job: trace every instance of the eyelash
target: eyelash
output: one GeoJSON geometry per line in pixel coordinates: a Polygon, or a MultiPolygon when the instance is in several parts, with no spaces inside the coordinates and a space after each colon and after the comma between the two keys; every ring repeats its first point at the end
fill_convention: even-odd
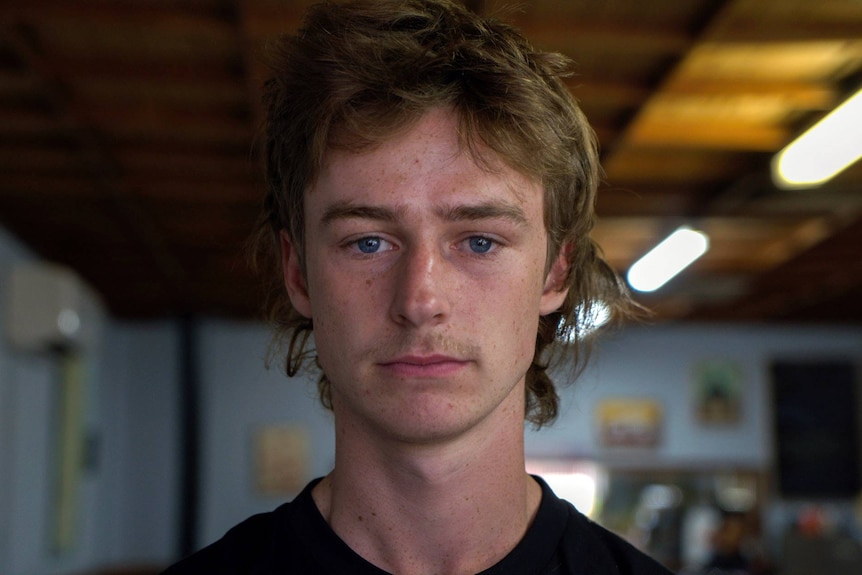
{"type": "MultiPolygon", "coordinates": [[[[361,256],[371,256],[395,249],[394,244],[380,236],[372,235],[370,236],[364,236],[357,239],[351,240],[345,244],[348,249],[355,254],[361,256]],[[363,251],[361,246],[364,242],[376,242],[378,248],[373,251],[363,251]],[[391,246],[385,250],[386,245],[391,246]]],[[[458,246],[465,245],[468,255],[480,257],[491,255],[499,249],[501,242],[485,235],[475,234],[477,235],[471,235],[457,242],[458,246]],[[487,246],[486,251],[476,251],[471,243],[478,241],[487,246]]]]}
{"type": "Polygon", "coordinates": [[[355,254],[366,256],[370,256],[381,252],[380,247],[385,244],[393,246],[382,251],[389,251],[394,248],[394,245],[390,242],[379,236],[366,236],[350,241],[347,245],[355,254]],[[362,250],[360,246],[365,242],[377,242],[377,250],[367,252],[362,250]]]}
{"type": "Polygon", "coordinates": [[[469,250],[472,255],[482,256],[490,254],[497,250],[499,247],[500,243],[490,237],[481,235],[471,235],[461,242],[466,242],[469,250]],[[472,247],[472,241],[479,240],[488,246],[485,251],[475,251],[472,247]]]}

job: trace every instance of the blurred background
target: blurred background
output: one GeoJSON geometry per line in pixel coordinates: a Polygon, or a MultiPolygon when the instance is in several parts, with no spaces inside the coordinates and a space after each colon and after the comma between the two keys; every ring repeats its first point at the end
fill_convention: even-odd
{"type": "MultiPolygon", "coordinates": [[[[679,572],[862,573],[859,368],[862,361],[862,206],[861,118],[837,121],[839,129],[787,164],[839,158],[842,144],[856,144],[845,167],[819,181],[800,182],[778,170],[782,150],[862,89],[862,0],[570,0],[536,0],[501,12],[541,49],[567,53],[576,63],[569,85],[599,135],[605,172],[594,236],[641,302],[655,312],[649,322],[606,333],[597,327],[598,354],[575,385],[566,369],[559,370],[564,406],[556,426],[527,434],[528,466],[598,521],[617,531],[679,572]],[[630,271],[638,260],[680,228],[688,232],[662,262],[682,252],[690,266],[661,286],[630,271]]],[[[264,190],[258,148],[266,40],[295,29],[308,2],[295,0],[30,0],[0,7],[0,574],[19,575],[152,572],[214,539],[249,514],[273,508],[333,465],[331,421],[317,402],[313,375],[290,379],[264,365],[270,333],[259,317],[264,292],[246,264],[244,248],[264,190]]],[[[475,0],[464,3],[480,13],[498,14],[503,3],[475,0]]]]}

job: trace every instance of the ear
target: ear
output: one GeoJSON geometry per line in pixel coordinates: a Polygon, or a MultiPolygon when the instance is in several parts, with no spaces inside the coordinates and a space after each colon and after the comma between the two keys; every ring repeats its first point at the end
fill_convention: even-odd
{"type": "Polygon", "coordinates": [[[569,288],[565,283],[569,267],[568,260],[568,256],[572,247],[570,243],[561,248],[559,253],[551,265],[546,278],[540,304],[540,315],[544,316],[558,310],[563,304],[568,294],[569,288]]]}
{"type": "Polygon", "coordinates": [[[302,268],[298,251],[292,242],[286,230],[280,230],[280,237],[281,255],[284,283],[292,305],[301,315],[311,318],[311,306],[305,277],[302,268]]]}

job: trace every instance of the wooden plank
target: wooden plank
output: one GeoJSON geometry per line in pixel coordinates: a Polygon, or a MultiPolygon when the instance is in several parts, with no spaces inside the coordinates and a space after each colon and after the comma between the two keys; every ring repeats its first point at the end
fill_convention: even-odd
{"type": "Polygon", "coordinates": [[[679,119],[669,117],[655,118],[647,114],[631,125],[626,137],[626,144],[644,148],[653,147],[690,149],[694,148],[720,150],[766,152],[772,152],[781,148],[792,138],[792,131],[778,126],[762,125],[717,118],[709,120],[679,119]]]}

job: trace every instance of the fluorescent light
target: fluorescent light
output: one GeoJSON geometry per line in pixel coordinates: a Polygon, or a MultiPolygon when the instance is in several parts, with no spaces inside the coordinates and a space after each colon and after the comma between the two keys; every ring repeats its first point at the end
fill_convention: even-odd
{"type": "Polygon", "coordinates": [[[828,180],[862,157],[862,89],[859,91],[786,147],[773,159],[772,166],[773,178],[777,186],[788,189],[793,188],[814,187],[828,180]]]}
{"type": "Polygon", "coordinates": [[[629,283],[633,289],[643,292],[655,291],[697,259],[707,251],[709,243],[708,237],[702,232],[684,226],[679,228],[630,267],[627,277],[629,283]]]}

